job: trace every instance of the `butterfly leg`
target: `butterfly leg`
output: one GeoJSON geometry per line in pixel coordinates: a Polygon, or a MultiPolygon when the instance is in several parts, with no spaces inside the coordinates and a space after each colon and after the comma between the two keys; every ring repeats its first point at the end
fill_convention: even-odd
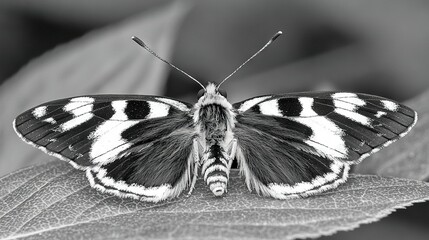
{"type": "Polygon", "coordinates": [[[191,184],[190,189],[187,195],[189,196],[192,192],[195,187],[198,175],[198,168],[200,164],[199,151],[199,144],[196,138],[194,138],[193,143],[193,152],[194,165],[195,163],[193,170],[194,168],[193,178],[191,184]]]}
{"type": "Polygon", "coordinates": [[[228,173],[229,173],[234,159],[236,154],[237,144],[237,139],[234,138],[231,142],[230,145],[231,145],[231,149],[230,153],[228,157],[228,173]]]}

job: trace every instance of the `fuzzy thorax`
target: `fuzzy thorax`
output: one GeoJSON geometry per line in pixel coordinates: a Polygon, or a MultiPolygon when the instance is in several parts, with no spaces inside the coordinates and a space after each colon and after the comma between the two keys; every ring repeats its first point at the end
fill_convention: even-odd
{"type": "MultiPolygon", "coordinates": [[[[216,89],[216,87],[213,83],[209,83],[203,96],[199,98],[198,102],[196,103],[194,107],[195,113],[199,113],[204,106],[211,105],[213,104],[218,105],[224,108],[227,113],[228,121],[231,125],[231,127],[234,127],[235,121],[235,114],[233,111],[233,106],[228,102],[226,98],[219,93],[216,89]]],[[[200,121],[200,114],[194,114],[194,121],[197,125],[200,121]]]]}

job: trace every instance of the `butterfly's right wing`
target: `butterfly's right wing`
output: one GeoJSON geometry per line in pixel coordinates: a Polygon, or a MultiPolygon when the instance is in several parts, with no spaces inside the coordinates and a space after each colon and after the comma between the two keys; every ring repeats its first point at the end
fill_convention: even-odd
{"type": "Polygon", "coordinates": [[[405,106],[385,98],[364,94],[340,92],[313,92],[258,97],[234,104],[237,112],[234,134],[238,141],[237,152],[236,156],[239,162],[241,172],[245,175],[248,187],[262,194],[282,199],[291,197],[306,196],[334,188],[347,179],[350,164],[357,164],[366,157],[391,143],[407,133],[415,123],[417,119],[416,112],[405,106]]]}
{"type": "Polygon", "coordinates": [[[25,141],[45,152],[68,162],[76,168],[86,171],[88,179],[94,188],[120,196],[136,198],[146,201],[157,201],[176,196],[188,185],[193,161],[193,141],[195,134],[191,112],[192,105],[164,97],[129,95],[95,95],[62,99],[46,103],[31,109],[18,116],[14,122],[14,127],[19,136],[25,141]]]}

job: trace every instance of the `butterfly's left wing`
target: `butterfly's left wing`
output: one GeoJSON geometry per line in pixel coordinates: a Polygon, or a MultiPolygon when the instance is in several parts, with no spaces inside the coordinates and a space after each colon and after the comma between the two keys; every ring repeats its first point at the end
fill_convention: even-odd
{"type": "Polygon", "coordinates": [[[417,113],[409,108],[391,100],[376,96],[361,94],[338,92],[314,92],[312,93],[300,93],[277,96],[263,96],[250,99],[233,105],[237,112],[234,134],[238,141],[236,157],[238,159],[241,172],[245,175],[247,185],[249,189],[254,189],[259,193],[281,199],[300,196],[306,196],[333,188],[346,180],[350,165],[358,163],[366,157],[391,143],[407,133],[415,123],[417,119],[417,113]]]}
{"type": "Polygon", "coordinates": [[[96,95],[70,98],[53,101],[40,105],[25,112],[17,117],[14,122],[14,127],[19,136],[25,141],[47,153],[68,162],[76,168],[85,170],[92,187],[120,196],[136,198],[146,201],[157,201],[176,196],[188,185],[193,159],[193,139],[195,135],[191,111],[192,105],[168,98],[152,96],[126,95],[96,95]]]}

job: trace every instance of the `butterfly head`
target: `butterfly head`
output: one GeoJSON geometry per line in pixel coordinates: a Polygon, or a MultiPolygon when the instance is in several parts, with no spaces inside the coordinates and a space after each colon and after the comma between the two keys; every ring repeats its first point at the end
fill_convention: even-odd
{"type": "Polygon", "coordinates": [[[205,89],[201,89],[198,93],[197,98],[198,96],[198,103],[196,103],[200,106],[204,106],[209,104],[230,105],[226,98],[227,96],[226,92],[222,89],[218,89],[215,84],[211,83],[209,83],[205,89]]]}
{"type": "Polygon", "coordinates": [[[216,125],[226,124],[224,128],[233,129],[235,122],[235,112],[232,105],[226,98],[226,92],[219,89],[214,83],[209,83],[205,88],[199,91],[198,96],[198,102],[194,106],[194,111],[196,112],[194,115],[194,123],[205,126],[210,125],[215,119],[216,125]],[[219,119],[226,119],[227,122],[221,123],[219,119]]]}

